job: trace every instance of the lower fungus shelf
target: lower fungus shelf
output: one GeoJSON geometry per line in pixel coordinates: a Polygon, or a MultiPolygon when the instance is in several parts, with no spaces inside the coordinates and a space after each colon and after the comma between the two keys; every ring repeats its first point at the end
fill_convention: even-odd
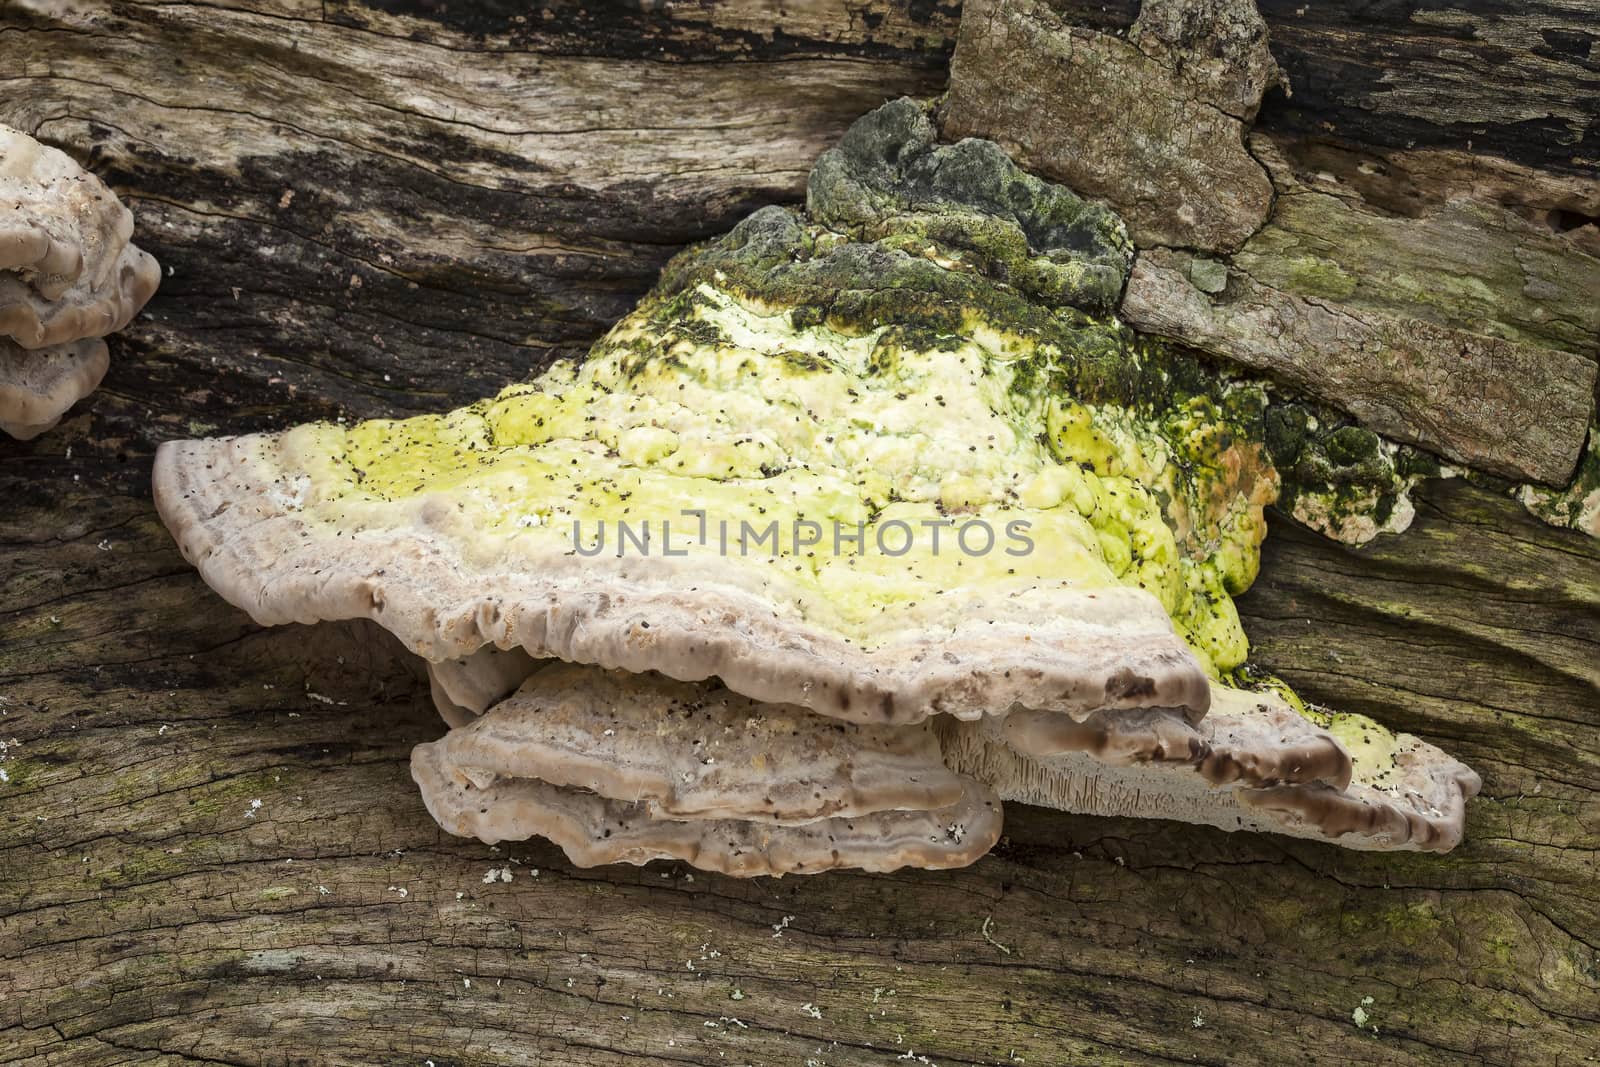
{"type": "Polygon", "coordinates": [[[1359,849],[1447,850],[1460,841],[1465,802],[1479,787],[1473,772],[1415,737],[1384,734],[1389,752],[1353,759],[1337,739],[1272,694],[1219,688],[1207,715],[1192,727],[1182,713],[1166,710],[1094,715],[1086,720],[1019,709],[964,722],[944,715],[916,725],[862,728],[791,706],[763,706],[714,683],[694,683],[568,664],[536,665],[519,688],[413,754],[412,772],[429,810],[447,831],[491,843],[548,836],[579,866],[671,859],[738,876],[810,873],[839,868],[951,867],[975,861],[998,839],[1002,799],[1088,814],[1148,817],[1320,839],[1359,849]]]}
{"type": "Polygon", "coordinates": [[[966,780],[956,802],[934,809],[891,809],[855,815],[826,817],[802,823],[730,818],[678,819],[657,817],[647,802],[621,800],[532,778],[496,778],[480,786],[455,770],[439,743],[418,746],[412,757],[412,773],[434,818],[448,831],[492,843],[541,836],[551,839],[580,867],[622,862],[640,864],[659,859],[681,860],[703,869],[739,876],[803,874],[850,867],[883,873],[909,866],[935,869],[966,866],[985,854],[999,838],[1001,823],[1000,799],[978,781],[966,780]]]}

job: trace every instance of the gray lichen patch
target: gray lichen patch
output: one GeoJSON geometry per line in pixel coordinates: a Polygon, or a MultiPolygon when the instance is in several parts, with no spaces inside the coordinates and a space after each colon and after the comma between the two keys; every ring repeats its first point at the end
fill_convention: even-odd
{"type": "Polygon", "coordinates": [[[750,215],[724,237],[684,253],[666,266],[658,292],[687,292],[700,283],[726,287],[748,300],[787,312],[798,329],[820,324],[841,330],[869,330],[884,326],[903,326],[929,338],[958,334],[972,314],[1021,332],[1049,333],[1058,319],[1053,312],[1010,285],[999,285],[970,262],[932,258],[899,245],[895,240],[861,241],[809,224],[785,209],[770,206],[750,215]]]}
{"type": "Polygon", "coordinates": [[[1600,419],[1590,425],[1587,444],[1571,482],[1561,490],[1533,485],[1522,485],[1516,490],[1518,498],[1531,513],[1550,524],[1575,530],[1600,539],[1600,419]]]}
{"type": "Polygon", "coordinates": [[[1043,181],[1021,170],[994,142],[970,138],[953,145],[937,145],[928,108],[907,98],[883,106],[854,124],[837,146],[821,155],[808,180],[807,213],[814,222],[861,239],[879,241],[916,255],[970,262],[976,270],[1050,304],[1104,312],[1116,306],[1131,260],[1132,248],[1121,220],[1105,207],[1084,201],[1063,186],[1043,181]]]}
{"type": "Polygon", "coordinates": [[[1042,0],[970,0],[964,10],[942,122],[946,138],[983,137],[997,141],[1027,168],[1110,204],[1122,215],[1139,247],[1162,245],[1225,251],[1236,249],[1266,220],[1274,195],[1268,177],[1245,148],[1244,131],[1267,88],[1280,77],[1267,49],[1264,25],[1251,0],[1222,0],[1200,5],[1170,2],[1147,3],[1127,40],[1073,26],[1042,0]]]}
{"type": "Polygon", "coordinates": [[[1277,507],[1304,525],[1344,544],[1364,544],[1381,534],[1405,532],[1416,514],[1409,493],[1421,479],[1447,473],[1433,456],[1404,445],[1397,445],[1331,411],[1293,402],[1276,404],[1266,412],[1268,446],[1283,483],[1277,507]]]}
{"type": "Polygon", "coordinates": [[[1261,284],[1304,297],[1335,301],[1355,312],[1377,311],[1492,337],[1584,355],[1600,344],[1600,246],[1585,238],[1592,227],[1563,228],[1562,211],[1584,218],[1600,212],[1600,183],[1558,178],[1490,159],[1463,159],[1436,152],[1377,152],[1332,143],[1277,137],[1257,131],[1250,138],[1251,149],[1267,168],[1279,196],[1271,220],[1234,256],[1234,264],[1261,284]]]}

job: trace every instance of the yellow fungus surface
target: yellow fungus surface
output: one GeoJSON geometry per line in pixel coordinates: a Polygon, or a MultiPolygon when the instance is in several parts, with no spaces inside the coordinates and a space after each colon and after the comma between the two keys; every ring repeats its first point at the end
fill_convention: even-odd
{"type": "MultiPolygon", "coordinates": [[[[1253,579],[1260,536],[1260,503],[1215,521],[1188,523],[1172,503],[1173,442],[1128,410],[1051,395],[1039,363],[1059,356],[990,329],[932,339],[892,327],[845,334],[821,325],[796,328],[786,310],[759,307],[703,284],[668,316],[650,299],[606,336],[582,364],[558,363],[538,378],[448,414],[338,426],[318,423],[292,431],[288,443],[312,478],[303,500],[309,514],[344,527],[387,524],[385,514],[426,498],[436,515],[454,513],[475,552],[716,553],[734,566],[772,569],[793,588],[826,601],[847,631],[868,636],[886,613],[961,591],[1054,583],[1088,589],[1124,583],[1156,595],[1208,669],[1225,672],[1244,661],[1247,644],[1229,595],[1253,579]],[[1194,527],[1204,526],[1210,542],[1197,545],[1194,527]]],[[[1203,436],[1209,429],[1199,411],[1187,431],[1203,436]]]]}

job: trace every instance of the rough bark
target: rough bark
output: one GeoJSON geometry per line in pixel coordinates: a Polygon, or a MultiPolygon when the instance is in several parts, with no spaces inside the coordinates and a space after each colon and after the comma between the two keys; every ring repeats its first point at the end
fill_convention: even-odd
{"type": "Polygon", "coordinates": [[[952,64],[951,88],[943,116],[943,133],[951,139],[972,136],[995,140],[1027,168],[1112,205],[1123,216],[1136,243],[1233,251],[1263,224],[1272,205],[1273,190],[1264,170],[1245,148],[1244,133],[1264,90],[1276,76],[1253,1],[1227,3],[1189,39],[1165,18],[1166,6],[1153,4],[1126,40],[1071,25],[1044,0],[969,0],[952,64]],[[1217,55],[1216,69],[1181,63],[1179,55],[1217,55]]]}
{"type": "MultiPolygon", "coordinates": [[[[153,304],[114,346],[107,383],[49,436],[0,448],[0,1058],[20,1063],[894,1063],[907,1054],[949,1063],[1573,1063],[1600,1056],[1600,755],[1600,544],[1537,523],[1508,498],[1455,482],[1422,489],[1413,530],[1355,553],[1275,522],[1260,582],[1241,604],[1260,659],[1313,699],[1370,714],[1448,747],[1485,775],[1463,848],[1445,857],[1353,854],[1305,842],[1013,808],[997,853],[961,872],[740,882],[668,866],[577,871],[545,845],[492,848],[443,836],[425,813],[404,766],[411,745],[439,735],[424,679],[376,632],[346,625],[261,631],[204,589],[156,520],[147,495],[151,449],[164,437],[449,407],[584,344],[635,299],[670,252],[768,200],[796,201],[813,156],[882,97],[938,90],[953,11],[919,6],[694,7],[659,15],[475,13],[466,5],[238,4],[21,5],[0,0],[0,121],[44,135],[94,165],[139,214],[141,239],[171,270],[153,304]]],[[[1332,54],[1349,6],[1306,16],[1300,38],[1332,54]]],[[[1516,81],[1461,78],[1460,100],[1506,100],[1516,81]]],[[[1576,68],[1523,50],[1509,53],[1508,70],[1576,68]]],[[[1537,156],[1546,125],[1494,135],[1537,156]]],[[[1399,144],[1412,121],[1398,100],[1366,121],[1395,120],[1399,144]]],[[[1558,30],[1578,17],[1534,6],[1558,30]]]]}
{"type": "Polygon", "coordinates": [[[1262,283],[1291,292],[1340,302],[1356,310],[1376,310],[1592,357],[1600,334],[1600,232],[1592,226],[1562,227],[1559,217],[1563,210],[1581,218],[1600,213],[1600,173],[1577,178],[1535,170],[1492,157],[1433,151],[1378,151],[1258,134],[1251,137],[1251,150],[1266,164],[1278,195],[1271,221],[1235,256],[1235,263],[1262,283]]]}

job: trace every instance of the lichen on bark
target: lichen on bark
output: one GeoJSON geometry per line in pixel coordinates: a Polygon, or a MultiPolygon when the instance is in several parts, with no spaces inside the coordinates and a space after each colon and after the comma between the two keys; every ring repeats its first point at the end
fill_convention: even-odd
{"type": "Polygon", "coordinates": [[[1559,489],[1536,485],[1525,484],[1517,488],[1516,495],[1530,512],[1551,525],[1569,528],[1600,539],[1600,421],[1591,424],[1585,449],[1579,460],[1576,472],[1568,485],[1559,489]]]}

